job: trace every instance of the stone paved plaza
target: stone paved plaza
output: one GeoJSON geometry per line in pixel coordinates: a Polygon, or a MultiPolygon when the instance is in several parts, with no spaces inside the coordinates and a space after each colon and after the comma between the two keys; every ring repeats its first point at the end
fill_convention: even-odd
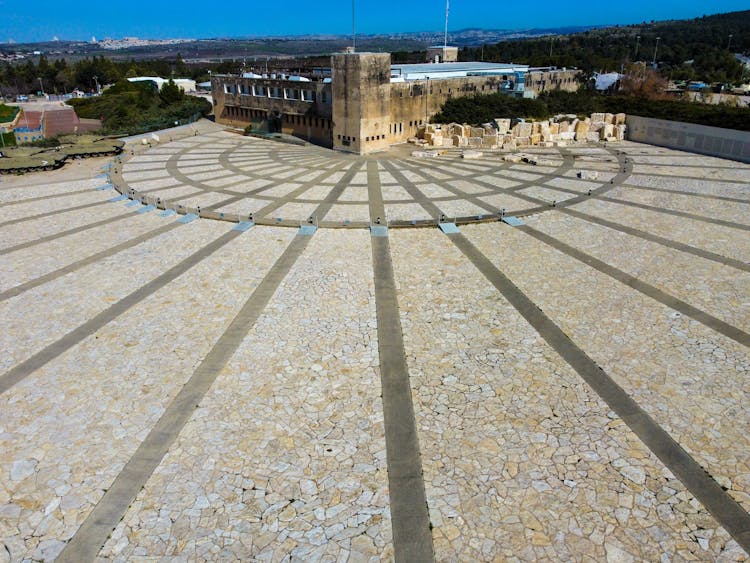
{"type": "Polygon", "coordinates": [[[134,145],[108,169],[123,199],[97,165],[0,181],[0,561],[242,560],[247,561],[630,561],[747,561],[750,536],[750,165],[628,142],[534,150],[535,166],[494,152],[470,161],[453,152],[434,159],[414,159],[404,147],[379,156],[358,157],[235,135],[213,127],[151,147],[134,145]]]}

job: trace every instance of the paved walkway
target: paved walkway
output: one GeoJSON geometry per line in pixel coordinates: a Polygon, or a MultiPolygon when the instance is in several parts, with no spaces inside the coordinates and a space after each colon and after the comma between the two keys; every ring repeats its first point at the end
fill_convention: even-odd
{"type": "Polygon", "coordinates": [[[143,203],[123,199],[99,177],[0,189],[0,349],[0,563],[20,560],[131,560],[136,558],[357,560],[638,559],[746,559],[750,550],[750,424],[746,378],[750,370],[750,166],[638,144],[536,149],[537,166],[506,160],[497,152],[469,161],[453,153],[431,160],[411,158],[405,151],[360,157],[242,137],[212,127],[198,135],[175,131],[173,141],[136,149],[111,170],[117,187],[143,203]],[[498,221],[510,214],[523,220],[517,228],[498,221]],[[187,224],[176,220],[187,212],[201,216],[187,224]]]}
{"type": "Polygon", "coordinates": [[[624,158],[611,149],[600,149],[607,158],[590,163],[605,180],[583,182],[584,192],[551,186],[539,197],[524,193],[544,178],[555,178],[573,172],[577,156],[569,151],[540,155],[542,162],[553,166],[532,166],[503,161],[501,153],[489,153],[484,162],[461,161],[458,151],[440,159],[438,164],[417,159],[376,158],[369,170],[360,169],[355,157],[334,153],[315,147],[294,147],[222,132],[216,132],[164,144],[130,158],[113,173],[120,192],[160,198],[162,205],[182,209],[200,207],[206,217],[231,219],[251,214],[257,223],[293,225],[305,222],[316,205],[327,201],[331,216],[346,218],[342,220],[316,218],[321,227],[365,227],[380,217],[369,213],[366,187],[376,173],[383,192],[384,216],[392,227],[433,224],[443,216],[462,223],[482,220],[497,215],[503,208],[508,214],[521,215],[538,212],[554,204],[562,207],[576,204],[592,194],[598,194],[624,182],[631,172],[624,158]],[[173,197],[175,183],[192,189],[187,198],[173,197]],[[522,180],[509,180],[509,176],[519,176],[522,180]],[[155,188],[162,182],[164,189],[155,188]]]}

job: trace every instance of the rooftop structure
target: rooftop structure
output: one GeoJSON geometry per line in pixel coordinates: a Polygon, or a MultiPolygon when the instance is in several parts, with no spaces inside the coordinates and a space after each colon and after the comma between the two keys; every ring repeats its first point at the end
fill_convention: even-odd
{"type": "Polygon", "coordinates": [[[529,69],[528,65],[518,65],[510,63],[466,62],[447,62],[445,63],[399,64],[391,65],[391,74],[392,80],[402,79],[407,81],[416,80],[442,80],[454,78],[459,78],[508,75],[518,72],[524,73],[529,69]]]}
{"type": "Polygon", "coordinates": [[[437,63],[456,62],[458,59],[458,47],[448,46],[431,46],[433,47],[428,47],[426,55],[427,62],[437,63]]]}

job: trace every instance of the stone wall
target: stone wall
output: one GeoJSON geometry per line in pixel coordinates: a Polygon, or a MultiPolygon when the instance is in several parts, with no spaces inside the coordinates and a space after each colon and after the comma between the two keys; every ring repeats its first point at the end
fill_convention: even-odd
{"type": "Polygon", "coordinates": [[[331,84],[320,82],[308,82],[269,78],[261,79],[215,76],[212,80],[212,95],[217,123],[244,128],[250,125],[256,130],[290,134],[322,146],[331,147],[332,113],[332,103],[331,84]],[[303,91],[310,96],[303,100],[303,91]]]}
{"type": "Polygon", "coordinates": [[[416,136],[420,128],[442,109],[443,105],[450,99],[469,96],[502,92],[503,86],[514,79],[513,72],[505,76],[464,77],[436,80],[421,80],[405,82],[395,82],[391,84],[391,104],[389,135],[390,143],[406,142],[410,138],[416,136]]]}
{"type": "Polygon", "coordinates": [[[387,149],[390,143],[387,135],[390,119],[390,53],[341,53],[332,56],[333,132],[333,149],[362,154],[387,149]]]}
{"type": "Polygon", "coordinates": [[[750,132],[679,122],[634,116],[627,116],[629,140],[714,156],[750,163],[750,132]]]}
{"type": "Polygon", "coordinates": [[[464,124],[427,124],[418,128],[417,135],[408,140],[413,143],[424,146],[443,147],[457,147],[478,149],[487,148],[501,148],[511,150],[521,147],[532,146],[550,147],[557,146],[565,146],[570,143],[609,141],[621,141],[625,139],[627,129],[625,114],[594,113],[589,117],[581,119],[574,115],[559,115],[544,121],[526,121],[518,119],[495,119],[493,123],[487,123],[477,127],[464,124]]]}
{"type": "Polygon", "coordinates": [[[532,91],[535,98],[539,94],[553,90],[561,90],[571,92],[576,92],[579,86],[578,78],[580,71],[576,69],[561,69],[551,70],[531,69],[526,73],[525,80],[525,90],[527,94],[532,91]]]}

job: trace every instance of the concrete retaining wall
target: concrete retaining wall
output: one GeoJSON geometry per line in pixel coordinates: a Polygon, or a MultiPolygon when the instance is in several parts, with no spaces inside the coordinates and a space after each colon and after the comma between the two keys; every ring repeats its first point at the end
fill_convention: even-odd
{"type": "Polygon", "coordinates": [[[750,132],[699,125],[687,123],[628,115],[626,121],[628,128],[627,138],[632,141],[640,142],[697,153],[720,157],[743,162],[750,163],[750,132]]]}

